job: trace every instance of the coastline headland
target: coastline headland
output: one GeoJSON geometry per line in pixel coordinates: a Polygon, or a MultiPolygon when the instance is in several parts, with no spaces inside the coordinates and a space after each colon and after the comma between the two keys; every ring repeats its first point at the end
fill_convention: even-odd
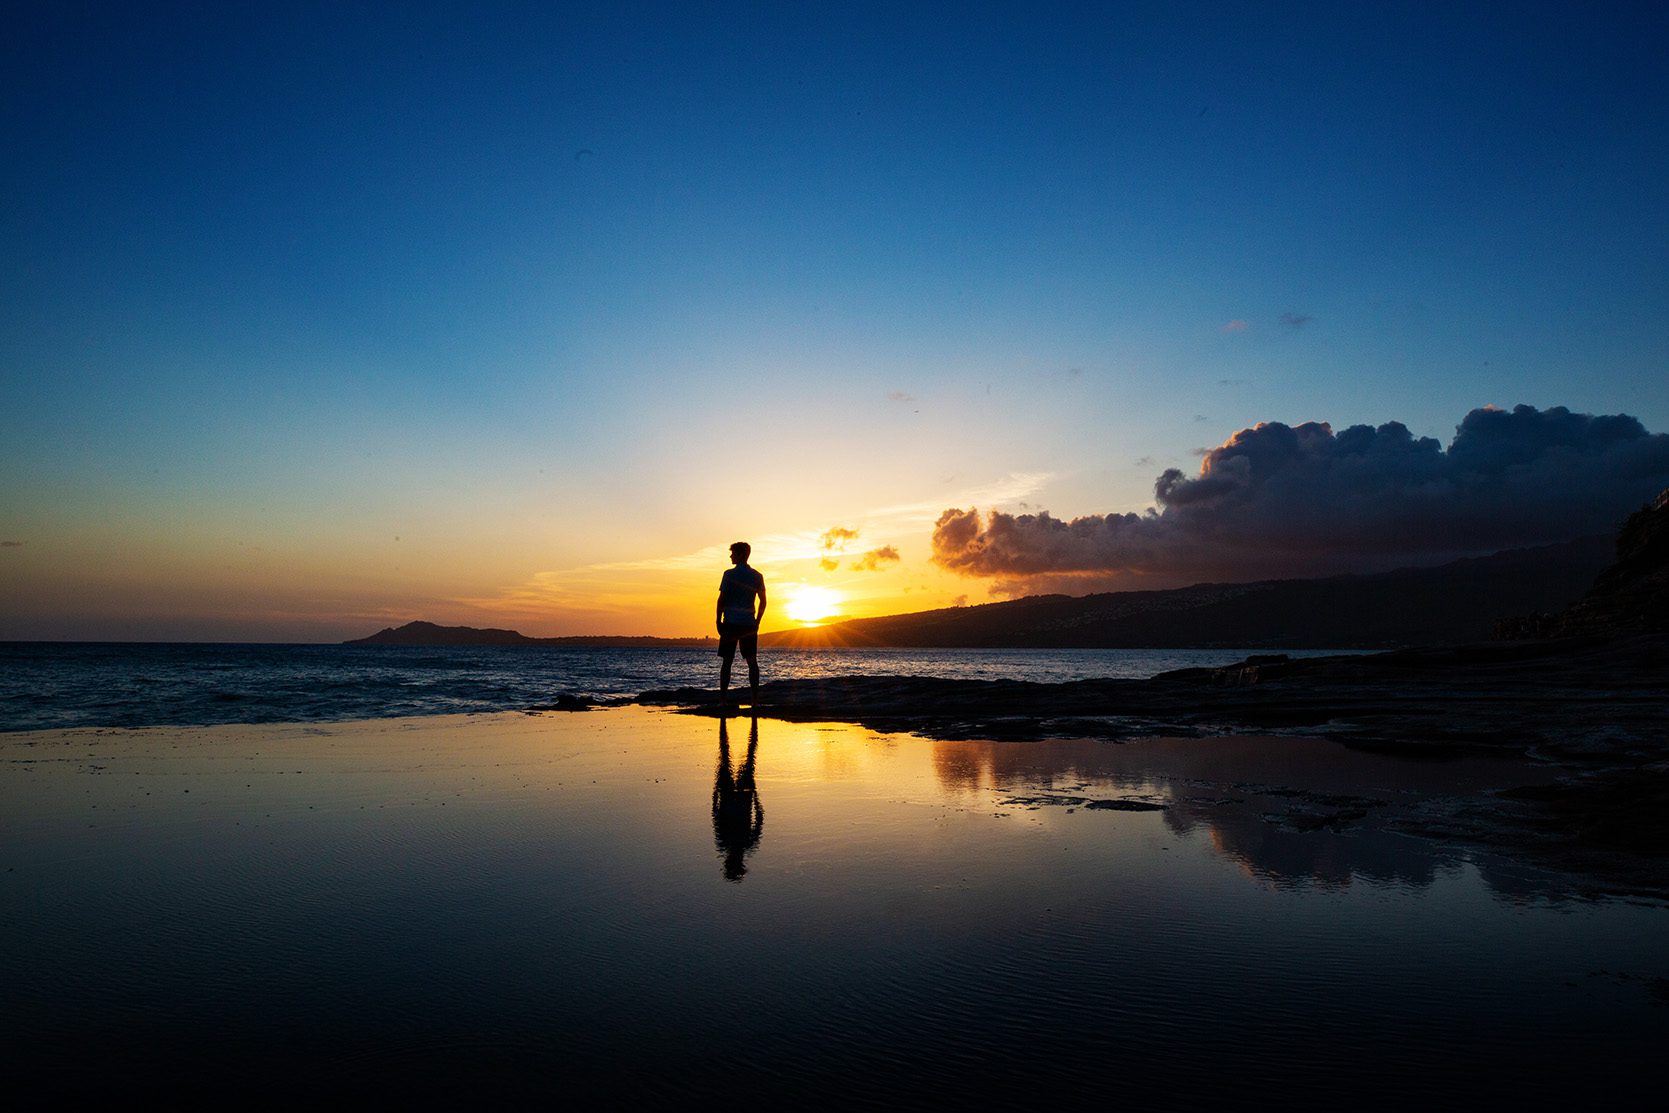
{"type": "Polygon", "coordinates": [[[389,627],[366,637],[348,640],[340,644],[434,647],[439,646],[469,647],[488,646],[631,648],[709,648],[716,643],[713,637],[671,638],[644,636],[594,636],[530,637],[508,629],[449,626],[418,620],[396,627],[389,627]]]}

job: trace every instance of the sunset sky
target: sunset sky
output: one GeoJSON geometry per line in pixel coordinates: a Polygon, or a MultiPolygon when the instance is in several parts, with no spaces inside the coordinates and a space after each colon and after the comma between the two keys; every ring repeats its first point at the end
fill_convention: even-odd
{"type": "Polygon", "coordinates": [[[818,587],[841,616],[892,613],[1048,590],[1090,590],[1415,563],[1602,528],[1669,481],[1669,16],[1650,5],[1188,5],[491,5],[33,5],[11,13],[0,47],[0,376],[0,639],[330,641],[417,619],[558,634],[707,634],[728,543],[751,540],[781,628],[799,591],[818,587]]]}

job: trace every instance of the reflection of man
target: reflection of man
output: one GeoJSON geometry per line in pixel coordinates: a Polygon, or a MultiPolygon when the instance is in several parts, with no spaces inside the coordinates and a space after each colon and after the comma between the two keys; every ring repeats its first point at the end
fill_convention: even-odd
{"type": "Polygon", "coordinates": [[[759,676],[757,660],[757,631],[766,608],[766,591],[762,575],[747,564],[752,548],[747,542],[736,542],[729,547],[734,566],[723,573],[717,601],[716,617],[721,665],[720,686],[721,694],[728,690],[733,660],[738,646],[748,664],[753,703],[757,703],[759,676]]]}
{"type": "Polygon", "coordinates": [[[725,879],[739,882],[746,871],[745,858],[756,847],[762,834],[763,814],[754,780],[755,759],[758,741],[758,719],[752,719],[745,759],[739,769],[731,770],[727,721],[721,717],[719,724],[719,754],[712,799],[715,844],[722,858],[725,879]]]}

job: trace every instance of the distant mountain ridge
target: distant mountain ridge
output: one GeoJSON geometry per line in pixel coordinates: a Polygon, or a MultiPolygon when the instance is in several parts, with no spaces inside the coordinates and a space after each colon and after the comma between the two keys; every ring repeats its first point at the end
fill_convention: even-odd
{"type": "Polygon", "coordinates": [[[468,647],[473,646],[553,646],[619,648],[699,648],[713,645],[713,638],[661,638],[645,636],[577,636],[542,638],[528,637],[514,630],[460,626],[443,626],[425,621],[413,621],[397,628],[387,628],[367,637],[345,641],[345,645],[438,646],[468,647]]]}
{"type": "Polygon", "coordinates": [[[1104,593],[1080,597],[1048,595],[987,604],[841,622],[820,628],[763,634],[762,644],[787,647],[863,646],[933,648],[1387,648],[1487,640],[1502,616],[1561,609],[1580,597],[1613,558],[1612,539],[1604,536],[1456,561],[1439,566],[1316,579],[1197,585],[1171,590],[1104,593]]]}

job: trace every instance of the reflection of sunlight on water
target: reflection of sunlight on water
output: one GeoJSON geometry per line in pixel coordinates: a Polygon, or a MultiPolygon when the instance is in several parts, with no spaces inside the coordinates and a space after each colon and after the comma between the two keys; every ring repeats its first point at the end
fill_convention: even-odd
{"type": "Polygon", "coordinates": [[[858,775],[861,765],[857,755],[868,748],[853,744],[853,740],[845,736],[845,732],[837,728],[816,728],[816,734],[805,741],[805,745],[814,749],[819,759],[819,772],[822,777],[829,780],[847,779],[858,775]]]}

